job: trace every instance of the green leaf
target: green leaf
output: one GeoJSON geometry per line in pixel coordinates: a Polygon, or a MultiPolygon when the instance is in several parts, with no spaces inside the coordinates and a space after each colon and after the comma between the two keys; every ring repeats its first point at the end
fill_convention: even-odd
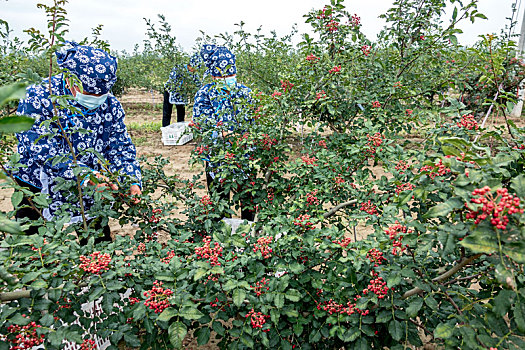
{"type": "Polygon", "coordinates": [[[24,116],[9,116],[7,117],[0,118],[0,133],[18,133],[30,129],[34,123],[34,119],[30,117],[24,116]]]}
{"type": "Polygon", "coordinates": [[[225,332],[225,329],[223,325],[218,321],[213,321],[212,326],[213,329],[218,335],[223,336],[224,336],[225,332]]]}
{"type": "Polygon", "coordinates": [[[183,307],[179,313],[179,316],[186,318],[184,319],[193,320],[197,320],[204,316],[204,314],[197,309],[192,307],[183,307]]]}
{"type": "Polygon", "coordinates": [[[512,304],[515,293],[510,290],[502,289],[494,299],[494,306],[493,311],[497,316],[501,317],[505,316],[508,312],[512,304]]]}
{"type": "Polygon", "coordinates": [[[239,307],[243,304],[246,297],[246,291],[242,289],[238,288],[234,290],[233,295],[233,301],[236,306],[239,307]]]}
{"type": "Polygon", "coordinates": [[[424,216],[425,218],[444,217],[445,217],[451,212],[455,209],[458,209],[463,208],[463,204],[459,199],[455,198],[451,198],[445,202],[437,205],[429,209],[429,210],[424,216]]]}
{"type": "Polygon", "coordinates": [[[389,323],[388,328],[389,332],[394,340],[399,341],[403,336],[403,328],[400,322],[394,319],[389,323]]]}
{"type": "Polygon", "coordinates": [[[451,337],[453,335],[454,331],[454,326],[451,325],[446,323],[440,323],[434,330],[434,337],[443,339],[447,339],[451,337]]]}
{"type": "Polygon", "coordinates": [[[387,284],[388,288],[391,288],[398,285],[401,281],[401,276],[398,272],[397,274],[393,274],[387,278],[387,284]]]}
{"type": "Polygon", "coordinates": [[[17,235],[19,234],[23,234],[24,233],[21,229],[20,225],[16,222],[8,219],[4,217],[0,216],[0,232],[4,232],[17,235]]]}
{"type": "Polygon", "coordinates": [[[419,297],[417,297],[412,300],[406,310],[408,316],[412,318],[416,316],[418,316],[417,315],[423,304],[423,299],[419,297]]]}
{"type": "Polygon", "coordinates": [[[516,262],[521,264],[525,264],[525,241],[521,241],[517,242],[513,242],[505,244],[502,249],[503,254],[508,255],[508,257],[515,261],[516,262]]]}
{"type": "Polygon", "coordinates": [[[276,294],[275,293],[274,302],[277,308],[281,309],[284,305],[284,295],[280,293],[276,294]]]}
{"type": "Polygon", "coordinates": [[[195,333],[195,334],[197,337],[197,344],[201,346],[207,344],[209,341],[211,332],[209,327],[201,327],[203,328],[199,328],[195,333]]]}
{"type": "Polygon", "coordinates": [[[517,303],[514,309],[514,320],[520,332],[525,333],[525,304],[522,302],[518,303],[517,303]]]}
{"type": "Polygon", "coordinates": [[[179,315],[178,314],[177,310],[171,307],[167,307],[169,308],[164,309],[158,317],[157,320],[160,321],[165,321],[165,322],[169,321],[172,317],[179,315]]]}
{"type": "Polygon", "coordinates": [[[54,318],[52,314],[48,313],[47,313],[40,319],[39,323],[44,327],[50,327],[54,322],[54,318]]]}
{"type": "Polygon", "coordinates": [[[0,107],[8,103],[9,101],[18,100],[25,98],[27,84],[23,83],[16,83],[3,86],[0,87],[0,107]]]}
{"type": "Polygon", "coordinates": [[[302,297],[302,296],[299,291],[298,291],[294,289],[289,289],[291,290],[286,291],[285,297],[290,300],[294,302],[298,302],[302,297]]]}
{"type": "Polygon", "coordinates": [[[200,268],[196,270],[194,277],[194,281],[196,281],[200,279],[206,275],[208,271],[206,269],[200,268]]]}
{"type": "Polygon", "coordinates": [[[346,342],[352,342],[356,340],[361,334],[361,332],[359,328],[357,327],[356,327],[348,329],[345,333],[344,336],[346,342]]]}
{"type": "Polygon", "coordinates": [[[243,333],[240,338],[241,342],[249,348],[253,348],[254,344],[252,337],[245,333],[243,333]]]}
{"type": "Polygon", "coordinates": [[[183,341],[186,336],[187,332],[187,328],[185,324],[181,322],[176,322],[172,324],[171,324],[168,329],[168,333],[171,344],[177,349],[181,349],[183,345],[183,341]]]}
{"type": "Polygon", "coordinates": [[[16,191],[12,194],[11,198],[11,202],[14,208],[17,208],[21,202],[23,198],[23,193],[20,191],[16,191]]]}
{"type": "Polygon", "coordinates": [[[26,325],[31,321],[30,318],[23,317],[21,314],[15,314],[10,320],[11,322],[17,325],[25,326],[26,325]]]}
{"type": "Polygon", "coordinates": [[[525,175],[521,174],[511,180],[511,187],[517,195],[517,196],[521,198],[525,198],[525,175]]]}
{"type": "Polygon", "coordinates": [[[498,245],[496,239],[492,236],[485,232],[479,231],[475,231],[462,240],[459,244],[475,253],[484,253],[489,254],[494,253],[498,251],[498,245]]]}
{"type": "Polygon", "coordinates": [[[22,277],[21,282],[25,284],[29,282],[34,281],[39,275],[40,277],[40,272],[30,272],[28,273],[22,277]]]}

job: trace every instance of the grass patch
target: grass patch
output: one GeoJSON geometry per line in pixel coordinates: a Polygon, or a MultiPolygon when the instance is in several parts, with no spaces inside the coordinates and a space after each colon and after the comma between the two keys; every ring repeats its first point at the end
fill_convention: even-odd
{"type": "Polygon", "coordinates": [[[129,131],[144,132],[160,132],[160,129],[162,125],[162,121],[151,121],[153,122],[140,123],[136,122],[132,122],[128,124],[127,123],[127,128],[129,131]]]}

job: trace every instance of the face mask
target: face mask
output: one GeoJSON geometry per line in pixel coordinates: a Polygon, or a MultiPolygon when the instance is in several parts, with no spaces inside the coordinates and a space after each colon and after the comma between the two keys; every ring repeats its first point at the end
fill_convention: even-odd
{"type": "Polygon", "coordinates": [[[221,77],[220,82],[222,86],[223,87],[229,90],[235,86],[237,82],[236,80],[236,76],[232,76],[230,77],[222,78],[221,77]]]}
{"type": "Polygon", "coordinates": [[[101,105],[105,102],[109,94],[109,93],[99,96],[88,95],[77,92],[75,98],[79,104],[80,104],[90,110],[98,108],[101,105]]]}

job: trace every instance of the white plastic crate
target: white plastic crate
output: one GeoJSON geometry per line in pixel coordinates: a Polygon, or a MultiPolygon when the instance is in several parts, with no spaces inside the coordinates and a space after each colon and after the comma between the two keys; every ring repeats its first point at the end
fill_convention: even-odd
{"type": "Polygon", "coordinates": [[[164,145],[183,145],[187,143],[193,139],[193,135],[190,133],[185,133],[189,123],[187,122],[177,122],[165,127],[161,127],[162,137],[162,141],[164,145]]]}

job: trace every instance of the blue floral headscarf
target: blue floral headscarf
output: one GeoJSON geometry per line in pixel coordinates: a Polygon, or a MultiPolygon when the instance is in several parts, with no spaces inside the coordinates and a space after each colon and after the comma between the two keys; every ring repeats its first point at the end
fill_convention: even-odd
{"type": "Polygon", "coordinates": [[[117,70],[117,58],[108,54],[104,50],[84,45],[79,45],[74,42],[67,42],[67,44],[56,52],[58,66],[67,69],[72,73],[76,75],[82,83],[84,91],[95,94],[104,94],[108,93],[115,82],[117,78],[116,74],[117,70]]]}
{"type": "MultiPolygon", "coordinates": [[[[208,69],[209,74],[213,77],[223,77],[233,75],[237,73],[236,68],[236,59],[234,54],[229,50],[225,47],[217,47],[211,52],[205,52],[205,55],[203,55],[201,50],[201,54],[208,69]]],[[[204,45],[207,46],[213,46],[211,45],[204,45]]]]}

